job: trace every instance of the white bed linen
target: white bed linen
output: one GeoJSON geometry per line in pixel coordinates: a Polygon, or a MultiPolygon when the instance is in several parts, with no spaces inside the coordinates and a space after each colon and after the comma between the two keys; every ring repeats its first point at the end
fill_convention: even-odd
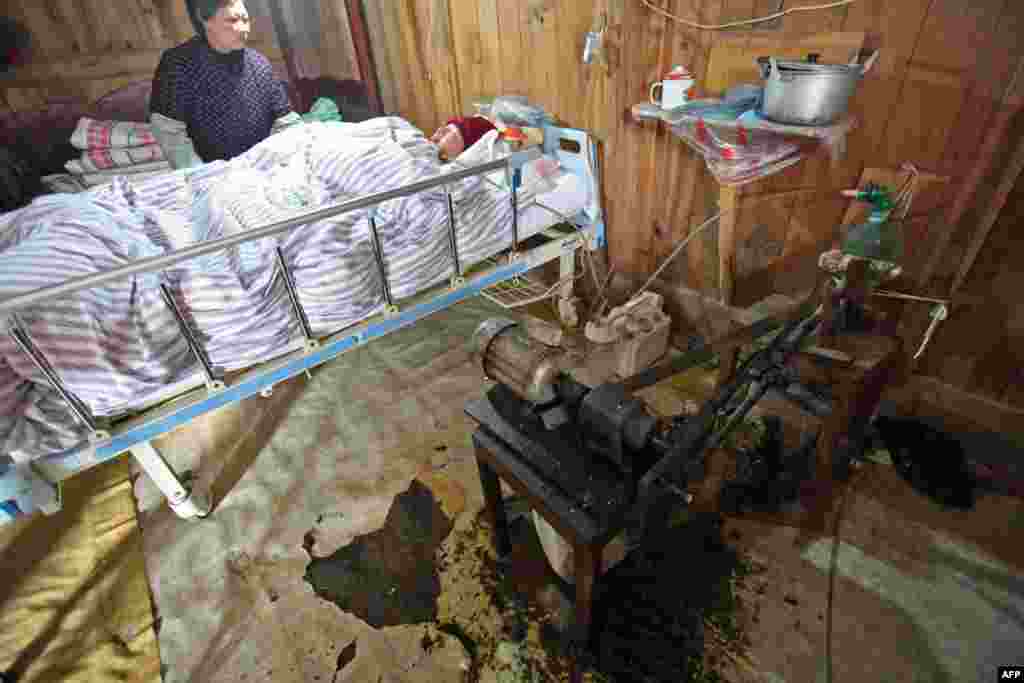
{"type": "MultiPolygon", "coordinates": [[[[84,195],[43,198],[24,210],[0,217],[0,259],[21,254],[19,278],[0,278],[0,295],[6,296],[222,236],[352,197],[405,185],[443,171],[421,133],[402,119],[386,118],[355,124],[315,124],[289,129],[234,160],[140,182],[126,177],[84,195]],[[315,188],[290,207],[280,205],[287,189],[315,188]],[[279,203],[254,201],[260,190],[279,203]]],[[[382,309],[383,292],[370,245],[367,213],[356,211],[166,270],[164,277],[214,365],[221,371],[246,367],[297,347],[301,341],[274,258],[274,247],[281,246],[315,333],[322,336],[367,318],[382,309]]],[[[201,375],[160,296],[158,275],[142,275],[22,313],[33,339],[69,387],[96,415],[109,416],[140,409],[199,382],[201,375]]],[[[0,343],[0,450],[20,461],[69,449],[87,437],[57,395],[6,334],[0,343]]],[[[403,300],[452,276],[445,194],[438,190],[381,204],[376,214],[394,296],[403,300]]],[[[508,193],[474,177],[454,185],[460,259],[464,267],[496,254],[511,244],[511,204],[508,193]]],[[[586,184],[567,172],[552,178],[554,189],[534,197],[527,188],[521,194],[520,235],[523,239],[561,220],[534,201],[571,216],[588,204],[586,184]]]]}

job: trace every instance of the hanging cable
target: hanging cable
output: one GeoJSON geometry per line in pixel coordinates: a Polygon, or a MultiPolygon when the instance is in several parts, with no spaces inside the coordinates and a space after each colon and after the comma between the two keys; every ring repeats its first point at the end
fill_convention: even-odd
{"type": "Polygon", "coordinates": [[[722,24],[708,25],[693,22],[655,6],[650,0],[639,0],[650,10],[662,16],[687,26],[701,30],[721,30],[741,26],[751,25],[768,22],[797,12],[815,11],[835,8],[852,4],[857,0],[842,0],[828,4],[796,7],[784,10],[762,17],[736,21],[722,24]]]}

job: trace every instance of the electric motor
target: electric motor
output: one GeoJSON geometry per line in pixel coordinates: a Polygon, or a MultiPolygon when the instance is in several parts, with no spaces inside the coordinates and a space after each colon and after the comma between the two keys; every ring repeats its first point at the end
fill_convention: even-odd
{"type": "Polygon", "coordinates": [[[507,387],[521,398],[536,404],[548,403],[557,399],[556,384],[561,374],[559,363],[560,351],[548,348],[530,339],[519,324],[509,319],[493,318],[483,322],[474,333],[473,342],[474,356],[486,377],[507,387]]]}

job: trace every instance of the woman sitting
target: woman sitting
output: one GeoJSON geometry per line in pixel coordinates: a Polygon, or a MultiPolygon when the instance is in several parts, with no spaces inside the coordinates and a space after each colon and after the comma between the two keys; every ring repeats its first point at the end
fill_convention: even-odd
{"type": "Polygon", "coordinates": [[[246,47],[250,26],[249,16],[243,0],[187,0],[189,14],[198,35],[186,42],[164,52],[154,77],[150,108],[153,132],[173,168],[181,168],[221,159],[226,160],[243,153],[278,130],[302,121],[292,109],[284,86],[275,76],[269,60],[257,51],[246,47]]]}

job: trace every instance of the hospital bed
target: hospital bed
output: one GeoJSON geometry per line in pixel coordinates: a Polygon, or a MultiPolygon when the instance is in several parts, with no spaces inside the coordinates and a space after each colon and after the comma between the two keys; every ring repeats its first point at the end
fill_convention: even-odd
{"type": "Polygon", "coordinates": [[[152,444],[156,438],[203,415],[258,394],[267,395],[276,385],[468,298],[483,295],[508,304],[552,294],[571,297],[577,250],[595,250],[606,245],[595,141],[584,131],[547,125],[543,130],[543,144],[487,163],[466,167],[450,164],[441,175],[404,186],[360,196],[267,225],[187,247],[0,300],[0,319],[11,318],[9,334],[88,432],[88,440],[64,451],[4,464],[0,477],[0,522],[39,510],[50,514],[60,509],[59,483],[80,472],[128,452],[166,497],[172,509],[183,518],[205,517],[210,504],[203,492],[190,490],[152,444]],[[161,272],[172,267],[333,217],[363,211],[372,219],[377,207],[398,198],[439,190],[448,194],[448,251],[454,267],[448,281],[400,298],[389,291],[387,258],[374,225],[371,236],[375,266],[384,284],[386,303],[383,312],[329,333],[315,333],[306,316],[298,286],[283,257],[276,263],[287,289],[289,309],[302,332],[302,338],[253,365],[225,374],[215,371],[173,297],[164,291],[165,301],[201,372],[132,412],[113,419],[97,418],[64,382],[19,320],[19,311],[135,275],[161,272]],[[554,189],[521,203],[518,190],[506,191],[511,210],[511,238],[498,253],[473,263],[460,250],[460,230],[450,188],[462,179],[506,174],[509,187],[518,188],[523,167],[543,154],[557,158],[563,173],[554,189]],[[559,279],[555,287],[535,291],[523,286],[532,271],[550,262],[559,263],[559,279]]]}

